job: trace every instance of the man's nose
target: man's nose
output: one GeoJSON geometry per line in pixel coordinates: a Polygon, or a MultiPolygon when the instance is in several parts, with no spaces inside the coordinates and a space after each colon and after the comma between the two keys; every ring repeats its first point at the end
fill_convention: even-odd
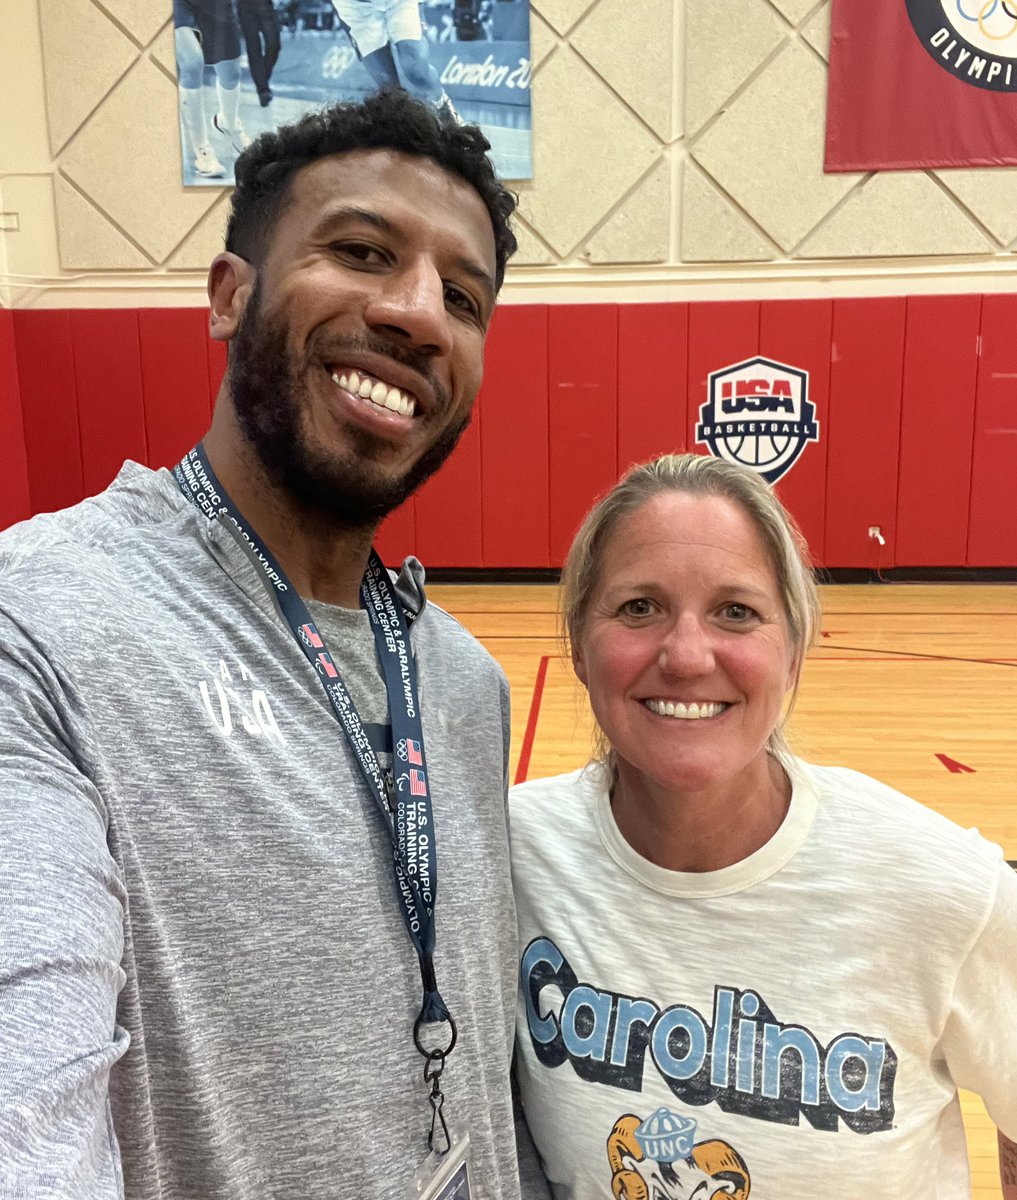
{"type": "Polygon", "coordinates": [[[436,356],[449,353],[453,347],[449,316],[445,303],[445,285],[433,263],[423,257],[400,265],[398,269],[379,278],[379,286],[369,302],[365,314],[368,325],[410,343],[417,350],[436,356]]]}
{"type": "Polygon", "coordinates": [[[681,614],[674,621],[666,633],[659,652],[659,667],[667,673],[676,676],[689,677],[710,673],[714,666],[714,654],[709,630],[696,614],[681,614]]]}

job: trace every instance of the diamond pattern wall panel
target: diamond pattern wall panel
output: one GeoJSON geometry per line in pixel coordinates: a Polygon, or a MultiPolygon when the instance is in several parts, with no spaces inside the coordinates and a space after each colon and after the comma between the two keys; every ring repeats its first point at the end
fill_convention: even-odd
{"type": "Polygon", "coordinates": [[[223,249],[229,209],[228,200],[222,191],[217,196],[218,201],[202,218],[181,244],[166,261],[165,265],[172,270],[188,270],[202,273],[206,272],[213,258],[223,249]]]}
{"type": "Polygon", "coordinates": [[[170,24],[172,8],[161,3],[161,0],[103,0],[103,6],[111,16],[125,28],[132,38],[143,46],[150,42],[163,26],[170,24]]]}
{"type": "Polygon", "coordinates": [[[766,261],[775,256],[774,246],[758,232],[741,210],[718,190],[691,162],[684,172],[682,199],[682,223],[681,258],[689,262],[713,262],[766,261]]]}
{"type": "MultiPolygon", "coordinates": [[[[527,219],[556,252],[566,255],[618,202],[646,170],[661,150],[658,143],[620,100],[573,50],[563,47],[549,59],[534,82],[534,103],[541,134],[535,145],[534,180],[519,184],[522,211],[527,219]]],[[[660,220],[667,223],[668,213],[660,213],[660,220]]]]}
{"type": "Polygon", "coordinates": [[[685,128],[690,136],[717,114],[728,99],[776,48],[786,36],[786,27],[765,0],[686,0],[685,47],[685,128]]]}
{"type": "Polygon", "coordinates": [[[565,35],[596,0],[531,0],[532,6],[559,35],[565,35]]]}
{"type": "Polygon", "coordinates": [[[935,172],[940,181],[990,232],[1002,245],[1009,245],[1017,236],[1017,168],[996,168],[989,170],[944,170],[935,172]]]}
{"type": "Polygon", "coordinates": [[[91,270],[99,263],[105,268],[115,270],[150,268],[154,264],[136,246],[63,176],[58,174],[54,179],[56,210],[59,234],[60,260],[63,268],[73,270],[91,270]]]}
{"type": "Polygon", "coordinates": [[[40,0],[40,18],[43,46],[47,104],[52,151],[55,156],[137,58],[137,48],[91,0],[40,0]]]}
{"type": "Polygon", "coordinates": [[[622,202],[615,211],[589,239],[582,253],[588,261],[599,264],[665,262],[669,257],[670,235],[668,223],[660,219],[661,214],[670,211],[671,180],[668,163],[661,160],[622,202]]]}
{"type": "Polygon", "coordinates": [[[217,199],[217,191],[181,188],[176,90],[159,68],[145,58],[128,74],[75,139],[61,161],[62,170],[91,200],[156,262],[161,262],[181,241],[217,199]],[[110,163],[130,164],[128,170],[111,170],[110,163]]]}
{"type": "Polygon", "coordinates": [[[802,27],[801,32],[803,37],[825,60],[829,61],[832,9],[832,0],[826,1],[802,27]]]}
{"type": "Polygon", "coordinates": [[[162,67],[172,79],[176,80],[176,67],[174,33],[172,23],[168,23],[150,45],[149,50],[152,60],[162,67]]]}
{"type": "Polygon", "coordinates": [[[531,61],[535,70],[558,45],[557,35],[546,22],[535,10],[531,10],[530,39],[531,61]]]}
{"type": "Polygon", "coordinates": [[[771,0],[774,7],[791,23],[796,24],[802,21],[816,6],[816,0],[771,0]]]}
{"type": "Polygon", "coordinates": [[[672,124],[672,96],[674,73],[674,0],[641,0],[638,20],[632,19],[632,0],[601,0],[571,36],[571,44],[636,113],[641,116],[663,141],[670,141],[672,124]]]}
{"type": "Polygon", "coordinates": [[[929,175],[919,172],[888,172],[874,175],[858,188],[816,233],[806,240],[800,252],[803,257],[843,258],[875,258],[897,256],[933,256],[943,253],[943,246],[951,246],[951,253],[974,255],[991,253],[995,248],[929,175]]]}
{"type": "MultiPolygon", "coordinates": [[[[652,265],[680,280],[683,265],[765,263],[823,258],[831,262],[963,256],[967,265],[1010,263],[1017,246],[1017,169],[891,173],[880,176],[822,174],[831,0],[639,0],[531,0],[535,180],[521,185],[518,268],[553,282],[556,271],[581,269],[594,285],[602,267],[652,265]],[[675,55],[674,30],[684,31],[675,55]]],[[[124,275],[156,277],[145,285],[153,295],[161,272],[193,273],[196,285],[220,246],[226,206],[222,191],[181,187],[171,0],[20,0],[33,11],[19,35],[41,36],[46,117],[36,99],[34,130],[48,119],[52,173],[38,178],[47,202],[13,207],[31,215],[32,238],[7,239],[8,269],[52,277],[56,253],[65,271],[109,271],[113,288],[124,275]]],[[[37,135],[21,164],[10,162],[5,196],[22,171],[27,176],[40,170],[37,135]]],[[[18,99],[31,104],[31,90],[21,86],[18,99]]]]}
{"type": "Polygon", "coordinates": [[[554,254],[543,244],[526,223],[524,219],[518,218],[513,225],[518,244],[517,252],[513,259],[513,263],[522,266],[543,266],[553,264],[556,260],[554,254]]]}
{"type": "Polygon", "coordinates": [[[860,176],[822,174],[826,88],[826,74],[813,52],[793,41],[730,103],[722,115],[695,144],[694,159],[788,252],[854,187],[860,176]]]}

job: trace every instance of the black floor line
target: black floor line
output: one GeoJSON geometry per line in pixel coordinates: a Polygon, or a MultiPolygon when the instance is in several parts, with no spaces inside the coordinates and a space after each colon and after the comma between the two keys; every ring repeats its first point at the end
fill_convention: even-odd
{"type": "Polygon", "coordinates": [[[841,650],[865,654],[884,655],[919,660],[929,660],[964,663],[976,665],[997,665],[1005,667],[1017,668],[1017,662],[987,658],[977,658],[964,656],[942,655],[916,651],[912,652],[891,650],[886,648],[846,646],[838,643],[826,641],[819,643],[819,648],[829,650],[841,650]]]}

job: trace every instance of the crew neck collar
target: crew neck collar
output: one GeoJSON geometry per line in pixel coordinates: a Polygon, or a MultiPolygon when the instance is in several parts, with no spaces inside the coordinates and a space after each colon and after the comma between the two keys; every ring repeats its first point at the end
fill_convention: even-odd
{"type": "Polygon", "coordinates": [[[625,872],[652,890],[665,895],[708,898],[734,894],[758,885],[781,870],[798,852],[812,828],[818,807],[818,800],[813,784],[796,759],[784,764],[791,783],[792,793],[788,810],[781,824],[768,841],[750,856],[728,867],[706,872],[686,872],[669,870],[645,859],[629,845],[619,830],[612,811],[607,775],[603,768],[594,768],[594,815],[599,837],[608,853],[625,872]]]}

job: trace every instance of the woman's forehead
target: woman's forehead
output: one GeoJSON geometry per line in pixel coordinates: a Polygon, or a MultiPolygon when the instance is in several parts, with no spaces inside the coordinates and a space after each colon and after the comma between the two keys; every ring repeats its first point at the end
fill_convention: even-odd
{"type": "Polygon", "coordinates": [[[617,520],[609,536],[602,542],[594,567],[598,582],[603,585],[613,574],[644,570],[699,570],[706,575],[715,572],[764,578],[770,586],[777,587],[778,572],[769,546],[754,518],[742,505],[728,497],[670,491],[655,495],[617,520]]]}

